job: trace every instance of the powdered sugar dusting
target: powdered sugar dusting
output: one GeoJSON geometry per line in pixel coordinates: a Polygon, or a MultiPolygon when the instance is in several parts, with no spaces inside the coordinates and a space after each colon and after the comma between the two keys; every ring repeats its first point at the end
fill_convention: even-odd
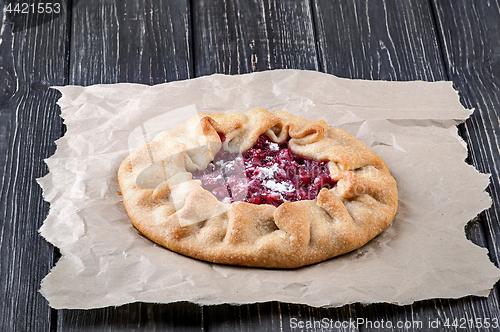
{"type": "Polygon", "coordinates": [[[280,149],[278,144],[273,142],[269,143],[269,149],[272,151],[278,151],[280,149]]]}
{"type": "Polygon", "coordinates": [[[264,181],[264,186],[273,191],[280,193],[286,193],[293,192],[295,189],[293,185],[289,183],[281,182],[277,182],[273,180],[269,180],[265,182],[264,181]]]}

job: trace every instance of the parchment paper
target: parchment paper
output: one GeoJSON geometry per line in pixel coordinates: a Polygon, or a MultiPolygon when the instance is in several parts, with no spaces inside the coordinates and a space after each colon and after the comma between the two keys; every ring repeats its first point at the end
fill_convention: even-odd
{"type": "Polygon", "coordinates": [[[189,301],[205,305],[227,303],[237,304],[270,301],[301,303],[313,306],[340,306],[350,303],[389,302],[403,304],[430,298],[454,298],[470,295],[486,296],[500,276],[500,272],[488,259],[486,250],[465,239],[464,226],[480,212],[490,206],[491,201],[485,190],[490,176],[478,172],[464,161],[467,154],[466,146],[457,134],[456,125],[466,119],[472,112],[463,108],[450,82],[393,82],[350,80],[316,72],[280,70],[235,76],[216,75],[152,86],[129,84],[57,87],[63,93],[59,102],[67,129],[66,135],[57,141],[57,152],[47,160],[50,172],[38,181],[52,209],[39,232],[50,242],[61,249],[62,257],[42,283],[41,291],[53,308],[92,308],[123,304],[136,301],[164,303],[180,301],[189,301]],[[399,210],[391,226],[367,245],[349,254],[315,265],[295,270],[272,270],[216,265],[181,256],[152,243],[132,226],[123,207],[116,176],[120,163],[131,151],[147,141],[159,130],[168,130],[197,112],[245,112],[256,107],[286,111],[314,120],[323,119],[332,126],[345,129],[363,141],[384,159],[398,183],[399,210]]]}

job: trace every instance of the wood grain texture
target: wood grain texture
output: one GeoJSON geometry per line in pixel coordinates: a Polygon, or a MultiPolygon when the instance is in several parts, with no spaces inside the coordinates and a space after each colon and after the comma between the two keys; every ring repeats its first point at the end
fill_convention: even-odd
{"type": "MultiPolygon", "coordinates": [[[[19,25],[17,33],[13,33],[4,15],[2,25],[2,43],[0,56],[3,67],[10,75],[15,88],[15,94],[9,99],[5,100],[1,110],[2,118],[9,117],[9,125],[0,127],[7,130],[3,134],[7,143],[4,153],[5,163],[0,170],[0,299],[0,331],[49,331],[51,326],[51,310],[47,302],[38,292],[41,280],[49,271],[53,262],[53,247],[40,237],[37,231],[48,213],[49,205],[43,201],[41,190],[34,180],[48,173],[43,160],[55,152],[54,141],[61,136],[61,125],[60,113],[55,103],[59,96],[55,90],[51,90],[48,86],[67,84],[67,67],[66,50],[67,23],[65,15],[29,29],[23,29],[19,25]]],[[[17,22],[25,25],[36,19],[35,15],[29,14],[17,22]]]]}
{"type": "MultiPolygon", "coordinates": [[[[12,49],[12,30],[10,25],[7,21],[8,17],[4,14],[1,18],[1,26],[4,27],[1,34],[0,53],[0,172],[3,172],[6,162],[6,156],[9,149],[9,142],[13,119],[13,112],[9,110],[9,101],[12,97],[15,91],[16,79],[12,49]]],[[[3,1],[0,7],[3,8],[3,1]]]]}
{"type": "Polygon", "coordinates": [[[239,74],[265,70],[286,68],[318,70],[317,56],[314,33],[312,15],[309,1],[271,0],[226,0],[206,1],[193,1],[193,40],[195,75],[200,76],[216,73],[239,74]]]}
{"type": "Polygon", "coordinates": [[[151,85],[176,80],[186,79],[192,77],[192,62],[190,44],[190,8],[187,0],[169,1],[152,0],[132,1],[107,0],[103,1],[92,0],[79,2],[73,9],[72,16],[70,67],[70,84],[83,85],[124,82],[142,83],[151,85]]]}
{"type": "Polygon", "coordinates": [[[132,331],[198,331],[203,330],[203,317],[201,308],[192,303],[180,302],[181,303],[167,304],[133,303],[113,308],[103,309],[81,310],[64,311],[58,318],[57,331],[66,332],[70,332],[75,331],[82,332],[86,331],[93,332],[105,331],[109,332],[132,331]]]}
{"type": "MultiPolygon", "coordinates": [[[[442,56],[438,31],[434,21],[434,8],[427,2],[409,0],[403,1],[392,0],[367,2],[363,1],[339,1],[334,3],[326,0],[316,0],[315,5],[316,23],[322,70],[341,77],[406,81],[411,80],[421,80],[432,81],[448,79],[448,71],[442,56]]],[[[373,320],[389,320],[393,322],[416,322],[420,320],[427,325],[427,319],[437,319],[442,328],[447,318],[470,317],[468,318],[485,317],[498,318],[498,301],[497,292],[493,291],[489,298],[467,298],[456,300],[425,301],[402,307],[386,304],[359,306],[356,313],[361,317],[368,317],[373,320]]],[[[467,227],[467,237],[476,243],[485,245],[486,241],[481,227],[467,227]]],[[[442,14],[452,20],[461,13],[450,15],[444,9],[442,14]]],[[[418,326],[412,326],[407,331],[419,331],[418,326]]],[[[365,327],[364,330],[375,331],[379,329],[365,327]]],[[[463,31],[456,26],[454,31],[463,31]]]]}
{"type": "Polygon", "coordinates": [[[420,80],[431,81],[446,80],[446,72],[443,65],[432,15],[432,10],[427,2],[418,0],[344,1],[314,0],[314,7],[316,28],[322,71],[341,77],[360,79],[399,81],[420,80]]]}

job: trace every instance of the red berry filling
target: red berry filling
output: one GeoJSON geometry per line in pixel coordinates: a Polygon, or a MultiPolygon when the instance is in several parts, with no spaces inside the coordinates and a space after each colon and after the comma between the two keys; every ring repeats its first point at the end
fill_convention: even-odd
{"type": "Polygon", "coordinates": [[[209,163],[206,169],[193,173],[193,178],[201,181],[202,187],[211,192],[220,200],[227,203],[237,201],[244,201],[256,204],[269,204],[277,206],[287,201],[291,202],[300,200],[315,199],[321,188],[333,188],[337,182],[332,180],[327,165],[328,161],[318,161],[300,156],[291,151],[287,141],[279,144],[272,142],[266,135],[261,135],[253,147],[242,154],[233,154],[224,150],[219,151],[213,161],[209,163]]]}

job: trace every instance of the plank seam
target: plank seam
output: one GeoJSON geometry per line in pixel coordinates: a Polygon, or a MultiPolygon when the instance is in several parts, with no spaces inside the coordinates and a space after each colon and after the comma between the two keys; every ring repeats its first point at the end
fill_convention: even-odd
{"type": "Polygon", "coordinates": [[[195,60],[194,60],[196,55],[195,52],[195,44],[196,46],[195,39],[194,41],[196,35],[194,29],[195,26],[194,21],[194,5],[192,0],[190,0],[189,2],[188,0],[189,12],[189,29],[191,30],[189,35],[189,39],[188,43],[190,48],[189,71],[188,76],[189,74],[189,78],[196,78],[195,60]]]}
{"type": "MultiPolygon", "coordinates": [[[[67,36],[66,47],[66,74],[65,83],[67,84],[69,83],[70,73],[70,64],[69,66],[70,58],[71,37],[72,35],[72,24],[73,0],[67,0],[67,5],[66,32],[67,36]]],[[[63,133],[61,133],[62,137],[63,133]]]]}
{"type": "Polygon", "coordinates": [[[326,73],[326,66],[325,66],[321,56],[320,39],[319,41],[318,37],[317,28],[318,30],[316,19],[317,15],[316,4],[315,0],[309,0],[309,4],[311,12],[310,14],[311,18],[311,22],[313,27],[312,31],[315,45],[316,52],[317,66],[317,70],[326,73]]]}
{"type": "MultiPolygon", "coordinates": [[[[429,0],[429,5],[431,12],[431,16],[433,24],[435,29],[437,46],[440,52],[439,53],[443,66],[445,70],[444,75],[445,73],[445,78],[448,82],[450,80],[449,67],[450,67],[446,60],[445,53],[443,36],[443,32],[438,24],[437,9],[435,8],[435,4],[433,0],[429,0]]],[[[461,134],[463,134],[462,132],[461,130],[461,134]]]]}

